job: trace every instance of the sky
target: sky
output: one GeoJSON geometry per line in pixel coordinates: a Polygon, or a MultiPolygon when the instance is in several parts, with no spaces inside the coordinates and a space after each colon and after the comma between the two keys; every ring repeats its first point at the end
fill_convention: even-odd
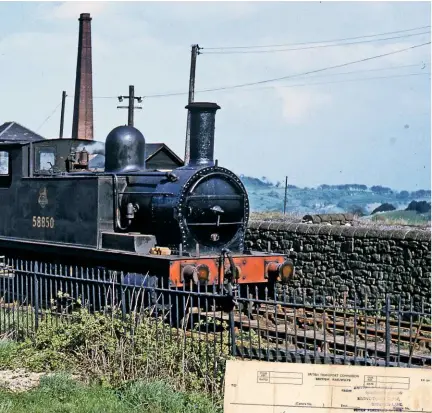
{"type": "Polygon", "coordinates": [[[398,190],[428,189],[431,185],[431,122],[430,45],[374,59],[367,58],[430,42],[431,6],[429,2],[94,2],[0,2],[0,122],[15,121],[48,138],[58,137],[59,132],[61,92],[66,89],[65,136],[71,136],[78,37],[79,13],[90,13],[92,17],[94,117],[95,139],[103,142],[111,129],[127,122],[127,111],[118,109],[117,95],[128,95],[128,85],[134,85],[136,96],[143,96],[142,109],[135,112],[135,125],[144,135],[148,143],[164,142],[180,156],[184,157],[187,94],[189,79],[191,44],[198,44],[203,49],[197,60],[195,101],[217,102],[222,108],[216,113],[215,156],[221,165],[241,174],[281,181],[287,176],[290,184],[305,187],[351,183],[388,186],[398,190]],[[292,75],[296,77],[239,88],[199,93],[198,90],[258,82],[292,75]],[[354,37],[348,45],[328,47],[329,43],[315,43],[354,37]],[[363,59],[366,61],[305,75],[300,74],[363,59]],[[280,45],[289,46],[265,48],[225,49],[229,47],[280,45]],[[150,97],[172,92],[187,92],[178,96],[150,97]],[[399,32],[378,37],[363,37],[387,32],[399,32]],[[235,51],[258,51],[262,53],[231,53],[235,51]],[[424,26],[429,28],[400,32],[424,26]],[[382,41],[375,40],[389,37],[399,37],[382,41]]]}

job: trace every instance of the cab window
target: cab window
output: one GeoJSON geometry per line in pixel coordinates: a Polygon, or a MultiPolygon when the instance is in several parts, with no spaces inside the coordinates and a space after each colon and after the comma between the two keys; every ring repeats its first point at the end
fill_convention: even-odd
{"type": "Polygon", "coordinates": [[[5,151],[0,151],[0,176],[9,176],[9,153],[5,151]]]}
{"type": "Polygon", "coordinates": [[[10,187],[12,181],[11,164],[10,159],[10,155],[8,151],[0,151],[0,188],[6,188],[10,187]]]}
{"type": "Polygon", "coordinates": [[[55,162],[56,154],[55,152],[55,148],[51,147],[42,147],[38,149],[36,159],[36,169],[40,171],[48,171],[55,167],[55,162]]]}

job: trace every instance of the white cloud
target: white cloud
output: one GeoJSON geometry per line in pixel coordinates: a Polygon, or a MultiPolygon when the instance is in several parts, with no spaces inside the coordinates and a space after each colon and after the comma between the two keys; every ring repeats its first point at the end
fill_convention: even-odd
{"type": "Polygon", "coordinates": [[[330,94],[311,90],[301,90],[281,88],[275,88],[282,101],[282,112],[285,120],[290,123],[300,123],[310,118],[313,114],[318,112],[332,103],[332,98],[330,94]]]}

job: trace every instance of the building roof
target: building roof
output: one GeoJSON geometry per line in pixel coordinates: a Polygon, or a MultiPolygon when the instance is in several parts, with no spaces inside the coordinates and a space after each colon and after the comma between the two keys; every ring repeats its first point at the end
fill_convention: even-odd
{"type": "Polygon", "coordinates": [[[23,141],[38,141],[46,139],[38,134],[23,126],[16,122],[7,122],[0,126],[0,141],[14,141],[18,142],[23,141]]]}
{"type": "Polygon", "coordinates": [[[183,165],[183,160],[174,153],[168,146],[163,143],[147,143],[145,144],[146,150],[146,161],[150,160],[153,157],[158,153],[163,150],[165,150],[169,156],[173,158],[173,160],[182,165],[183,165]]]}

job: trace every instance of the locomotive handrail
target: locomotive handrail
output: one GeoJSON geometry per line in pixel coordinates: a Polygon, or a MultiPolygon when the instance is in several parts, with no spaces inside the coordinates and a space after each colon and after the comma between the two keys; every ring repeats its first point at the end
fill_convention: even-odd
{"type": "Polygon", "coordinates": [[[177,196],[173,193],[169,192],[141,192],[132,191],[128,192],[118,192],[119,195],[125,195],[123,194],[129,195],[127,194],[142,195],[150,195],[148,196],[156,195],[175,196],[177,196]]]}
{"type": "Polygon", "coordinates": [[[114,229],[126,230],[130,224],[130,223],[125,227],[124,228],[121,226],[119,214],[119,201],[118,196],[119,198],[118,191],[118,179],[117,175],[113,173],[114,174],[111,174],[113,178],[113,192],[114,212],[114,223],[115,227],[114,229]]]}
{"type": "MultiPolygon", "coordinates": [[[[188,226],[209,226],[207,225],[214,226],[215,224],[215,222],[209,223],[192,223],[188,222],[188,226]]],[[[238,222],[221,222],[220,221],[219,226],[226,225],[237,225],[244,224],[244,222],[242,221],[238,222]]]]}
{"type": "Polygon", "coordinates": [[[191,199],[210,199],[227,200],[234,199],[232,200],[239,199],[243,199],[245,198],[244,194],[240,195],[188,195],[188,200],[191,199]]]}
{"type": "MultiPolygon", "coordinates": [[[[125,177],[132,176],[166,176],[166,177],[170,176],[170,172],[162,172],[156,171],[152,172],[148,172],[133,171],[131,172],[116,173],[115,175],[118,176],[127,176],[125,177]]],[[[113,176],[114,174],[110,172],[89,172],[91,171],[85,172],[80,171],[78,172],[71,172],[67,173],[76,176],[81,176],[79,175],[86,176],[113,176]]]]}

